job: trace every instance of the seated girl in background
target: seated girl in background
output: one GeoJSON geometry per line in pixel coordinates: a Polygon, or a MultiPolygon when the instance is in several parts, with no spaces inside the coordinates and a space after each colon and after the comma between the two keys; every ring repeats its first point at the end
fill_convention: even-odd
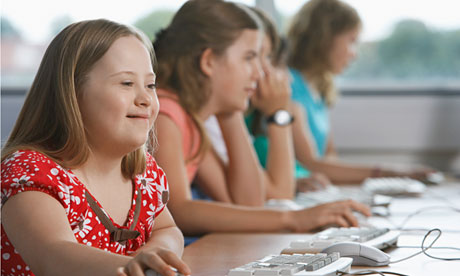
{"type": "MultiPolygon", "coordinates": [[[[262,11],[254,7],[253,10],[258,15],[262,22],[265,30],[266,35],[262,45],[261,59],[265,69],[265,77],[261,83],[269,83],[258,87],[262,93],[264,90],[287,91],[283,93],[291,96],[291,89],[289,85],[289,74],[285,65],[285,61],[287,50],[287,42],[279,37],[276,27],[271,19],[262,11]],[[273,77],[276,74],[269,74],[266,70],[270,68],[277,68],[270,70],[282,75],[282,82],[273,77]]],[[[276,171],[271,164],[273,159],[280,159],[277,155],[273,154],[276,143],[270,136],[269,129],[281,123],[273,120],[274,114],[266,113],[258,106],[257,99],[251,97],[251,106],[247,112],[245,119],[247,127],[253,138],[253,144],[261,164],[269,172],[276,171]]],[[[303,191],[319,189],[324,187],[330,184],[329,179],[320,173],[313,173],[306,177],[300,177],[292,180],[290,194],[284,193],[281,198],[293,199],[294,195],[293,191],[303,191]]],[[[303,108],[296,103],[291,101],[285,106],[289,105],[287,112],[299,114],[298,110],[303,108]]],[[[292,160],[294,156],[291,155],[283,157],[286,159],[278,161],[291,165],[291,172],[294,172],[292,160]],[[289,162],[285,160],[289,158],[289,162]]],[[[292,114],[288,121],[295,126],[299,123],[293,118],[292,114]]],[[[284,188],[290,187],[284,179],[284,188]]],[[[278,147],[285,151],[288,146],[278,147]]],[[[285,110],[277,110],[276,114],[284,111],[285,110]]],[[[269,99],[278,100],[273,97],[269,97],[269,99]]],[[[269,199],[274,197],[267,195],[269,199]]],[[[282,187],[283,183],[277,186],[282,187]]]]}
{"type": "Polygon", "coordinates": [[[306,3],[295,16],[288,32],[288,58],[287,63],[290,68],[291,77],[292,99],[303,108],[294,110],[296,121],[293,126],[293,132],[295,155],[297,160],[296,169],[296,177],[301,178],[309,175],[310,171],[323,173],[334,183],[361,183],[366,177],[400,176],[406,176],[418,178],[424,178],[431,170],[424,169],[411,171],[397,171],[378,167],[350,165],[336,159],[336,154],[333,144],[328,113],[336,98],[336,91],[333,80],[334,76],[341,73],[355,56],[355,50],[362,23],[358,14],[354,8],[339,0],[311,0],[306,3]]]}
{"type": "MultiPolygon", "coordinates": [[[[253,145],[257,155],[259,149],[258,144],[262,143],[266,150],[266,154],[262,164],[265,170],[260,169],[265,176],[262,180],[266,195],[266,199],[292,199],[295,193],[294,170],[294,156],[291,131],[291,124],[294,119],[290,114],[290,91],[288,75],[286,70],[279,70],[272,65],[274,53],[278,47],[279,39],[275,28],[263,12],[254,7],[249,8],[256,14],[261,21],[264,32],[259,57],[263,77],[259,78],[255,92],[250,97],[250,118],[245,119],[249,125],[263,126],[264,138],[261,142],[256,134],[253,139],[248,137],[244,130],[245,141],[254,140],[253,145]],[[282,122],[275,119],[277,114],[286,115],[282,122]],[[262,118],[271,118],[262,123],[262,118]]],[[[208,155],[204,160],[197,174],[196,182],[206,188],[207,194],[216,195],[225,194],[213,191],[219,188],[212,179],[214,171],[205,169],[212,167],[212,163],[221,163],[225,166],[229,163],[228,153],[235,153],[241,156],[245,156],[233,149],[227,150],[226,141],[231,137],[223,137],[216,116],[212,115],[205,122],[206,132],[212,144],[212,150],[208,150],[208,155]]],[[[224,198],[214,197],[217,201],[232,202],[224,198]]],[[[229,146],[236,145],[228,141],[229,146]]],[[[222,190],[227,189],[223,184],[222,190]]],[[[235,132],[230,129],[230,133],[235,132]]]]}
{"type": "MultiPolygon", "coordinates": [[[[158,56],[159,69],[158,73],[160,112],[156,125],[159,147],[155,157],[168,175],[171,194],[169,207],[177,224],[186,235],[194,235],[212,232],[227,232],[308,231],[330,224],[337,224],[343,226],[354,226],[358,224],[352,213],[354,209],[369,216],[369,209],[365,206],[352,201],[339,202],[317,206],[313,208],[295,211],[270,210],[242,205],[262,206],[266,196],[263,180],[264,174],[259,165],[249,140],[242,113],[247,107],[249,97],[254,93],[261,74],[259,57],[260,45],[263,35],[258,17],[246,6],[219,0],[192,0],[186,2],[174,16],[169,26],[158,34],[154,43],[158,56]],[[217,161],[211,168],[206,161],[210,154],[210,149],[203,123],[210,115],[216,115],[226,143],[229,158],[228,165],[217,161]],[[219,189],[227,194],[217,198],[227,198],[228,200],[211,201],[193,200],[191,193],[191,183],[197,174],[201,174],[203,169],[212,173],[212,181],[206,182],[226,189],[219,189]]],[[[280,126],[276,131],[287,132],[281,135],[289,136],[289,131],[280,126]]]]}
{"type": "Polygon", "coordinates": [[[179,258],[183,250],[183,237],[166,207],[169,186],[162,170],[146,151],[145,145],[159,110],[155,89],[154,58],[153,48],[144,35],[129,27],[102,19],[81,22],[70,25],[58,34],[48,47],[14,128],[2,151],[2,218],[1,235],[2,275],[144,275],[143,270],[151,268],[164,275],[174,275],[173,267],[183,274],[190,274],[189,268],[179,258]]]}

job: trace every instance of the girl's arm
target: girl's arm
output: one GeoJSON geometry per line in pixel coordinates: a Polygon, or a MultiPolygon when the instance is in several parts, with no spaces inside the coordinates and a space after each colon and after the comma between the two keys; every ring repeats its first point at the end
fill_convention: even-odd
{"type": "MultiPolygon", "coordinates": [[[[258,159],[251,141],[250,136],[244,122],[244,116],[242,112],[233,112],[235,113],[218,115],[217,117],[227,149],[228,157],[228,164],[219,172],[224,174],[226,186],[233,203],[238,205],[255,206],[263,206],[265,199],[264,172],[259,163],[258,159]]],[[[202,166],[208,165],[203,163],[202,166]]]]}
{"type": "MultiPolygon", "coordinates": [[[[249,206],[262,206],[266,198],[293,198],[295,191],[295,184],[293,172],[294,160],[291,127],[287,126],[282,127],[274,124],[269,124],[267,132],[269,145],[266,170],[262,170],[245,125],[242,112],[235,112],[230,114],[221,114],[216,116],[225,142],[229,160],[228,164],[224,164],[214,151],[209,151],[204,157],[197,174],[197,180],[203,190],[214,199],[218,201],[249,206]]],[[[259,81],[259,87],[257,92],[251,99],[254,105],[267,115],[270,115],[278,109],[288,109],[290,92],[288,82],[287,75],[274,69],[271,65],[264,65],[265,78],[259,81]]]]}
{"type": "Polygon", "coordinates": [[[305,110],[296,103],[293,107],[293,112],[296,119],[293,125],[293,136],[295,155],[299,162],[311,171],[323,173],[334,183],[361,183],[366,178],[372,175],[372,168],[349,165],[340,162],[333,159],[320,159],[317,154],[316,149],[314,146],[314,142],[309,129],[308,123],[305,119],[305,110]]]}
{"type": "MultiPolygon", "coordinates": [[[[347,184],[360,183],[368,177],[393,177],[398,176],[413,177],[423,179],[433,170],[423,168],[419,170],[409,171],[398,171],[384,168],[346,164],[334,158],[326,158],[322,159],[318,158],[317,154],[312,145],[313,141],[309,128],[308,123],[305,119],[305,112],[302,107],[295,105],[293,110],[296,120],[293,125],[293,131],[295,154],[298,161],[302,163],[305,167],[314,172],[319,172],[325,174],[334,183],[338,184],[343,183],[347,184]]],[[[328,150],[330,150],[333,139],[329,139],[328,150]]]]}
{"type": "Polygon", "coordinates": [[[220,125],[216,119],[215,125],[222,134],[220,142],[225,143],[228,158],[227,163],[223,161],[214,148],[212,148],[206,151],[197,171],[196,180],[200,187],[205,193],[216,201],[236,204],[248,206],[263,206],[265,197],[265,190],[263,184],[263,172],[259,165],[242,117],[240,113],[233,113],[220,116],[220,125]]]}
{"type": "Polygon", "coordinates": [[[196,181],[200,188],[207,196],[211,197],[214,201],[229,203],[233,203],[233,200],[230,195],[229,188],[227,185],[224,172],[226,165],[214,149],[210,149],[204,154],[203,158],[200,163],[194,182],[196,181]],[[222,173],[215,173],[220,172],[222,173]]]}
{"type": "Polygon", "coordinates": [[[154,225],[151,236],[147,243],[132,255],[134,256],[143,251],[147,251],[153,248],[163,248],[168,250],[174,253],[178,256],[182,256],[184,247],[184,240],[183,236],[181,232],[176,225],[168,209],[165,208],[160,215],[155,218],[154,225]]]}
{"type": "MultiPolygon", "coordinates": [[[[147,257],[153,257],[158,264],[157,272],[161,271],[171,273],[170,266],[174,267],[179,271],[183,271],[182,274],[190,274],[190,270],[188,267],[178,256],[182,256],[184,245],[184,241],[182,233],[177,227],[168,209],[166,208],[155,218],[155,222],[151,236],[148,242],[133,254],[133,256],[138,256],[142,254],[147,257]]],[[[124,267],[124,270],[128,272],[127,274],[131,275],[130,271],[142,270],[141,262],[132,261],[124,267]]]]}
{"type": "MultiPolygon", "coordinates": [[[[264,181],[267,191],[267,198],[281,198],[292,199],[295,194],[294,163],[295,159],[292,138],[292,130],[291,125],[281,126],[271,123],[267,127],[267,135],[269,143],[264,177],[264,181]]],[[[290,98],[291,90],[290,90],[288,74],[285,70],[275,68],[267,61],[263,59],[262,66],[264,73],[264,78],[260,79],[258,85],[258,91],[251,98],[252,105],[262,112],[265,117],[271,116],[278,110],[282,109],[290,111],[290,107],[291,103],[290,98]]]]}
{"type": "Polygon", "coordinates": [[[270,199],[276,198],[283,199],[292,199],[295,194],[294,167],[294,153],[292,139],[292,129],[290,125],[286,126],[278,126],[274,124],[269,124],[267,134],[269,141],[268,153],[267,155],[265,181],[267,184],[267,198],[270,199]]]}
{"type": "MultiPolygon", "coordinates": [[[[262,169],[255,153],[245,126],[241,113],[236,113],[223,119],[220,115],[221,128],[224,137],[229,158],[228,164],[225,164],[214,150],[209,150],[205,155],[200,165],[196,179],[200,186],[205,193],[216,201],[249,206],[252,204],[242,204],[240,199],[250,196],[246,202],[254,202],[256,198],[257,190],[266,190],[266,198],[292,198],[294,194],[293,166],[294,158],[291,130],[291,126],[278,126],[272,123],[268,127],[268,137],[270,141],[269,145],[266,170],[262,169]],[[252,183],[250,179],[258,175],[254,172],[261,174],[260,187],[252,183]]],[[[261,206],[261,204],[257,204],[254,206],[261,206]]],[[[262,202],[264,199],[258,199],[262,202]]]]}
{"type": "Polygon", "coordinates": [[[330,132],[329,135],[326,148],[325,157],[329,159],[335,159],[339,156],[337,156],[337,152],[334,145],[332,132],[330,132]]]}
{"type": "Polygon", "coordinates": [[[56,199],[42,192],[28,191],[16,195],[10,198],[2,207],[2,223],[8,237],[17,251],[29,266],[35,275],[116,275],[119,267],[128,267],[127,275],[143,275],[143,270],[149,267],[166,275],[173,273],[169,266],[175,267],[184,274],[190,274],[188,267],[173,253],[182,254],[183,241],[179,230],[171,224],[172,219],[166,209],[155,221],[158,225],[154,229],[154,233],[147,245],[143,247],[142,251],[136,252],[136,257],[118,255],[86,245],[78,243],[70,227],[63,207],[56,199]],[[45,249],[47,254],[42,254],[45,249]]]}
{"type": "Polygon", "coordinates": [[[163,169],[167,176],[171,194],[168,206],[179,228],[187,235],[193,235],[211,232],[242,232],[308,231],[330,223],[334,223],[344,226],[357,225],[357,221],[352,214],[353,209],[369,215],[368,208],[358,203],[349,201],[333,203],[298,211],[284,211],[268,210],[261,208],[238,206],[226,203],[192,200],[190,192],[190,185],[188,181],[182,151],[180,130],[171,119],[161,114],[157,120],[158,137],[159,147],[155,157],[158,163],[163,169]]]}
{"type": "Polygon", "coordinates": [[[8,237],[23,259],[29,266],[35,275],[116,275],[117,268],[126,265],[133,257],[118,255],[78,243],[71,229],[64,209],[56,199],[42,192],[28,191],[16,195],[10,198],[2,207],[2,223],[8,237]],[[46,250],[46,254],[42,253],[46,250]]]}

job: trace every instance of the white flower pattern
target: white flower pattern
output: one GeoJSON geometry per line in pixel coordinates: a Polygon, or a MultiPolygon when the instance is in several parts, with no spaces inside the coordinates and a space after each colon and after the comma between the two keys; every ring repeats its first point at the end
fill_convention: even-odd
{"type": "Polygon", "coordinates": [[[155,186],[153,185],[154,183],[154,178],[150,178],[143,176],[142,176],[138,178],[138,183],[141,184],[145,191],[148,193],[149,197],[153,197],[152,196],[155,191],[155,186]]]}
{"type": "Polygon", "coordinates": [[[149,210],[147,212],[148,217],[147,220],[149,227],[151,230],[153,227],[155,218],[156,208],[153,204],[150,204],[149,206],[149,210]]]}
{"type": "MultiPolygon", "coordinates": [[[[145,174],[136,176],[133,182],[140,189],[142,196],[141,211],[137,227],[141,233],[135,241],[129,241],[125,243],[119,243],[110,240],[110,234],[93,212],[86,199],[85,192],[86,188],[71,171],[64,168],[44,155],[34,151],[25,150],[16,152],[2,162],[1,173],[2,180],[1,185],[1,192],[2,202],[18,193],[28,190],[36,190],[49,194],[58,200],[66,212],[70,227],[79,243],[124,255],[134,252],[149,239],[155,218],[163,209],[161,198],[162,193],[168,190],[167,182],[163,171],[157,165],[153,157],[147,154],[147,168],[145,174]]],[[[8,260],[2,260],[2,275],[32,275],[32,273],[12,245],[7,236],[1,236],[1,251],[9,255],[8,260]]]]}
{"type": "Polygon", "coordinates": [[[89,225],[93,222],[89,219],[84,219],[84,220],[81,225],[77,227],[78,231],[75,233],[75,229],[73,233],[79,235],[81,238],[85,238],[90,232],[93,228],[89,225]]]}
{"type": "Polygon", "coordinates": [[[30,177],[31,176],[23,175],[19,178],[13,178],[13,182],[11,185],[12,188],[24,188],[24,186],[31,186],[33,183],[33,181],[29,181],[30,177]]]}

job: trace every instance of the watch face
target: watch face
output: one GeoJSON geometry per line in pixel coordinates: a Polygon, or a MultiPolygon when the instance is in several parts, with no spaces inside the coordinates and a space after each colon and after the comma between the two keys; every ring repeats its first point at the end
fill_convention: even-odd
{"type": "Polygon", "coordinates": [[[286,125],[290,123],[291,123],[292,117],[288,111],[284,110],[278,110],[274,115],[274,120],[276,124],[281,125],[286,125]]]}

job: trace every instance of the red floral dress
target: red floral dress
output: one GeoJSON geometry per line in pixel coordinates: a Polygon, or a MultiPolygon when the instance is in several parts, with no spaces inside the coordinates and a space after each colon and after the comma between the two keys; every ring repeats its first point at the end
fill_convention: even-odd
{"type": "MultiPolygon", "coordinates": [[[[132,205],[128,215],[127,225],[123,226],[118,225],[109,217],[114,226],[124,229],[132,228],[141,234],[136,238],[122,242],[112,241],[108,230],[106,229],[88,203],[85,196],[86,188],[71,171],[62,167],[44,155],[34,151],[22,150],[16,152],[1,163],[1,195],[2,205],[12,196],[18,193],[28,191],[40,191],[48,194],[58,200],[65,210],[70,225],[78,242],[90,246],[122,255],[129,255],[138,249],[149,240],[154,223],[154,219],[164,210],[168,197],[168,184],[164,172],[156,163],[152,156],[147,155],[147,166],[144,174],[136,176],[133,180],[134,189],[132,205]],[[141,204],[139,216],[136,225],[132,227],[138,190],[141,194],[141,204]]],[[[2,224],[1,229],[1,275],[34,275],[10,242],[4,230],[2,224]]],[[[102,206],[96,200],[97,205],[103,210],[102,206]]]]}

